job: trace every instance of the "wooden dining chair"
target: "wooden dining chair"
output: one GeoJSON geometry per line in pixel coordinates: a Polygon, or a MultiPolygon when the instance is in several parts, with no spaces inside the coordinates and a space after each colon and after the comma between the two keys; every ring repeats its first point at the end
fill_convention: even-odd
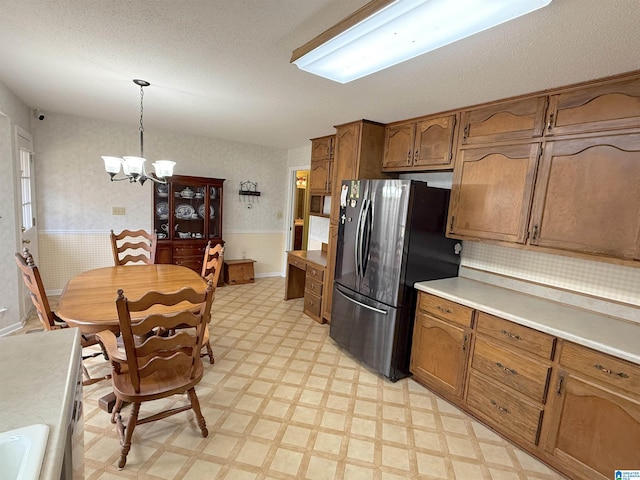
{"type": "Polygon", "coordinates": [[[151,234],[142,229],[133,231],[126,229],[116,235],[112,229],[110,235],[115,266],[126,265],[130,263],[142,262],[146,264],[155,264],[157,237],[155,233],[151,234]]]}
{"type": "MultiPolygon", "coordinates": [[[[218,284],[222,268],[224,248],[220,243],[213,246],[209,240],[205,250],[201,275],[206,280],[212,282],[214,290],[218,284]]],[[[215,360],[210,342],[209,329],[207,324],[203,341],[203,343],[206,353],[200,355],[203,356],[209,356],[210,364],[214,364],[215,360]]]]}
{"type": "MultiPolygon", "coordinates": [[[[21,271],[24,282],[29,291],[31,299],[44,330],[55,330],[65,328],[69,326],[62,320],[51,310],[49,302],[45,292],[41,277],[38,268],[35,264],[32,255],[26,247],[23,252],[15,254],[15,259],[18,266],[21,271]]],[[[94,378],[91,377],[85,365],[82,364],[83,373],[85,378],[82,385],[86,386],[110,378],[110,375],[94,378]]],[[[97,338],[91,334],[81,334],[81,346],[84,348],[99,345],[97,338]]],[[[101,355],[107,356],[103,349],[101,352],[83,353],[82,359],[85,360],[101,355]]]]}
{"type": "Polygon", "coordinates": [[[190,409],[194,411],[202,436],[207,438],[208,432],[195,390],[203,375],[203,367],[200,354],[205,327],[209,319],[213,293],[213,287],[210,281],[205,292],[200,294],[188,287],[172,293],[150,291],[134,302],[126,298],[122,289],[118,290],[116,302],[124,351],[118,348],[116,336],[109,329],[96,334],[109,356],[112,367],[112,383],[116,401],[110,420],[117,425],[121,447],[118,469],[124,468],[136,425],[152,422],[190,409]],[[169,409],[141,418],[139,414],[142,403],[184,393],[188,394],[189,404],[169,409]],[[185,309],[177,313],[162,314],[162,306],[175,306],[185,301],[185,309]],[[125,427],[121,412],[124,403],[132,403],[132,409],[125,427]],[[143,312],[147,315],[132,322],[131,313],[143,312]],[[159,336],[158,331],[165,332],[159,336]]]}

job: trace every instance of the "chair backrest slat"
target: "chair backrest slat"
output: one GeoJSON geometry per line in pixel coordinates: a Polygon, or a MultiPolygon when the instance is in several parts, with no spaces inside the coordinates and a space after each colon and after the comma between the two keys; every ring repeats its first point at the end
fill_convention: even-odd
{"type": "Polygon", "coordinates": [[[204,279],[212,281],[214,288],[217,286],[222,267],[224,248],[220,243],[213,246],[209,240],[205,250],[201,275],[204,279]]]}
{"type": "Polygon", "coordinates": [[[154,264],[156,253],[157,235],[148,233],[144,230],[124,230],[116,235],[111,229],[110,237],[114,262],[116,266],[137,262],[142,262],[146,264],[154,264]]]}

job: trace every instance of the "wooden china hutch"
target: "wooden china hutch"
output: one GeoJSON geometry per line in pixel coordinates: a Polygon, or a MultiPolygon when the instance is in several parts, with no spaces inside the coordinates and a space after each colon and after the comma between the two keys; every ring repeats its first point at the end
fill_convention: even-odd
{"type": "Polygon", "coordinates": [[[200,273],[204,253],[208,240],[215,244],[224,244],[222,237],[223,213],[223,187],[224,179],[175,175],[168,179],[166,184],[158,184],[154,186],[153,203],[153,225],[158,238],[156,257],[156,263],[183,265],[200,273]]]}

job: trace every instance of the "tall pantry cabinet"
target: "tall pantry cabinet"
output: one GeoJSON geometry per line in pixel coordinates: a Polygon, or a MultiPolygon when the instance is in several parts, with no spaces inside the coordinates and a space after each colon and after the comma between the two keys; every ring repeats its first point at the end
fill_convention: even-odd
{"type": "Polygon", "coordinates": [[[366,120],[361,120],[336,126],[331,193],[331,205],[329,235],[329,242],[327,248],[327,266],[324,278],[322,309],[322,320],[330,322],[334,278],[335,272],[336,249],[340,219],[340,201],[341,185],[343,180],[396,177],[396,174],[385,174],[381,172],[385,135],[385,125],[366,120]]]}

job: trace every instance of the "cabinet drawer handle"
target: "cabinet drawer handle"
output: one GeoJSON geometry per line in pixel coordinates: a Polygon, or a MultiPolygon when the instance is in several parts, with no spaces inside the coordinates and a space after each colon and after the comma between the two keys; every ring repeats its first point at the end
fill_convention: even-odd
{"type": "Polygon", "coordinates": [[[629,376],[623,372],[615,372],[609,369],[608,369],[601,365],[594,365],[594,367],[604,373],[611,375],[617,376],[623,378],[629,378],[629,376]]]}
{"type": "Polygon", "coordinates": [[[565,376],[561,375],[558,380],[557,391],[556,389],[557,395],[561,395],[562,393],[562,386],[564,381],[564,377],[565,376]]]}
{"type": "Polygon", "coordinates": [[[547,126],[547,130],[551,130],[552,128],[554,116],[554,113],[551,113],[549,116],[549,118],[547,126]]]}
{"type": "Polygon", "coordinates": [[[516,340],[520,340],[522,339],[519,335],[513,334],[511,332],[504,330],[502,330],[501,333],[508,337],[516,340]]]}
{"type": "Polygon", "coordinates": [[[510,413],[508,409],[500,406],[493,400],[491,400],[491,404],[497,409],[501,412],[504,413],[508,414],[510,413]]]}
{"type": "Polygon", "coordinates": [[[507,367],[503,365],[499,362],[496,362],[496,366],[500,368],[506,372],[513,375],[518,375],[518,372],[515,370],[507,367]]]}
{"type": "Polygon", "coordinates": [[[436,309],[444,313],[449,314],[453,313],[453,311],[447,308],[442,307],[438,305],[437,307],[436,305],[436,309]]]}
{"type": "Polygon", "coordinates": [[[466,333],[463,337],[462,347],[462,351],[465,352],[467,347],[466,347],[468,339],[468,335],[466,333]]]}

